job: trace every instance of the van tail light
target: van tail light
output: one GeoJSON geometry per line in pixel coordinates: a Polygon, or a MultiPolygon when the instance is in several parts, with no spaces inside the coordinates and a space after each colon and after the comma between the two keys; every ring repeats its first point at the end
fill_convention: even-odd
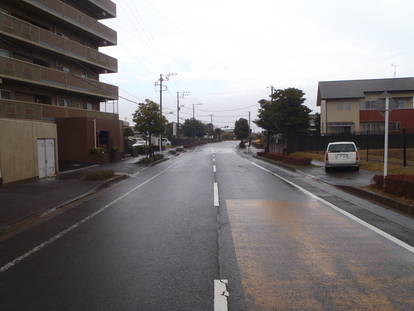
{"type": "Polygon", "coordinates": [[[328,161],[329,161],[328,151],[327,153],[326,151],[325,156],[325,160],[328,161]]]}
{"type": "Polygon", "coordinates": [[[356,152],[356,160],[359,160],[359,152],[356,152]]]}

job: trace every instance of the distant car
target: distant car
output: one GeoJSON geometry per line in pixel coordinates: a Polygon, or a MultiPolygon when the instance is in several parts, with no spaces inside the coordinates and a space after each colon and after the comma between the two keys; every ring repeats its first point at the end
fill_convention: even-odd
{"type": "Polygon", "coordinates": [[[171,141],[170,141],[166,138],[162,138],[162,144],[165,146],[171,146],[171,141]]]}
{"type": "Polygon", "coordinates": [[[351,167],[358,171],[360,163],[360,158],[358,150],[354,142],[333,142],[328,144],[325,154],[325,169],[327,173],[334,167],[351,167]]]}
{"type": "Polygon", "coordinates": [[[132,145],[132,147],[147,145],[149,144],[145,141],[143,140],[138,140],[137,142],[132,145]]]}

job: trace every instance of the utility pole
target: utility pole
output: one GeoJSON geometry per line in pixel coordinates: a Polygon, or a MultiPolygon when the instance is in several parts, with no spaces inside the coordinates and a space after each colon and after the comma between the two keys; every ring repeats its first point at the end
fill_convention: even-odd
{"type": "MultiPolygon", "coordinates": [[[[160,98],[160,117],[162,117],[162,97],[163,87],[162,82],[165,81],[169,81],[169,77],[173,75],[177,75],[177,73],[173,72],[171,72],[167,74],[160,74],[160,79],[157,81],[160,83],[155,82],[155,86],[159,86],[160,98]]],[[[159,140],[159,150],[161,153],[162,149],[162,135],[161,133],[159,140]]],[[[165,85],[165,90],[167,90],[167,88],[165,85]]]]}
{"type": "Polygon", "coordinates": [[[194,138],[196,135],[195,120],[195,112],[194,107],[200,105],[202,105],[202,103],[197,103],[199,104],[193,104],[193,122],[194,134],[194,138]]]}
{"type": "Polygon", "coordinates": [[[177,92],[177,119],[176,132],[178,140],[178,144],[180,144],[179,129],[179,123],[180,125],[179,116],[180,107],[179,102],[179,98],[185,99],[185,96],[189,96],[190,91],[184,91],[182,92],[177,92]]]}
{"type": "Polygon", "coordinates": [[[248,122],[249,128],[249,139],[248,150],[248,154],[250,154],[251,138],[251,114],[249,110],[249,124],[248,122]]]}

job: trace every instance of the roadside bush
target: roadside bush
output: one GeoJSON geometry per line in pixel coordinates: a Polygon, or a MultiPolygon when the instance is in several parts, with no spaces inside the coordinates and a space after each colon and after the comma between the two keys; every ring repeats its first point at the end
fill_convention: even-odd
{"type": "Polygon", "coordinates": [[[382,189],[384,184],[384,179],[383,175],[376,174],[376,176],[375,174],[371,180],[371,184],[374,184],[375,187],[379,189],[382,189]]]}
{"type": "Polygon", "coordinates": [[[175,154],[178,152],[175,150],[169,150],[168,152],[171,154],[175,154]]]}
{"type": "Polygon", "coordinates": [[[143,158],[138,161],[140,163],[151,163],[153,162],[164,158],[164,155],[162,154],[154,154],[154,157],[147,157],[143,158]]]}
{"type": "Polygon", "coordinates": [[[87,173],[85,179],[88,181],[99,181],[104,180],[110,178],[114,176],[114,171],[112,170],[94,170],[96,171],[91,171],[87,173]]]}
{"type": "Polygon", "coordinates": [[[164,158],[164,155],[162,154],[154,154],[154,161],[156,161],[164,158]]]}
{"type": "Polygon", "coordinates": [[[406,174],[393,174],[387,175],[384,180],[383,175],[376,175],[372,178],[371,183],[375,185],[378,189],[382,189],[384,193],[386,193],[401,197],[407,200],[414,200],[414,176],[406,174]]]}
{"type": "Polygon", "coordinates": [[[136,146],[132,147],[139,153],[137,154],[143,155],[147,154],[149,149],[149,146],[147,145],[139,145],[141,146],[136,146]]]}
{"type": "Polygon", "coordinates": [[[291,165],[299,166],[303,166],[310,165],[313,158],[301,156],[288,155],[284,155],[280,153],[275,153],[257,152],[257,155],[261,157],[291,165]]]}
{"type": "Polygon", "coordinates": [[[106,149],[98,147],[96,148],[92,148],[90,151],[91,154],[105,154],[107,152],[106,149]]]}
{"type": "Polygon", "coordinates": [[[388,193],[405,198],[405,199],[412,200],[414,199],[414,175],[399,174],[394,175],[388,175],[385,179],[385,183],[383,191],[386,193],[388,193]]]}

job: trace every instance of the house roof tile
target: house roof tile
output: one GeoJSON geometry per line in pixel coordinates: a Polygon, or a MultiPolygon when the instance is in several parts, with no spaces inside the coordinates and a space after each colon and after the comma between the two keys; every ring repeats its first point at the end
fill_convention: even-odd
{"type": "Polygon", "coordinates": [[[396,91],[414,91],[414,78],[411,77],[407,78],[396,78],[378,79],[356,80],[330,81],[325,81],[319,82],[318,93],[318,102],[325,99],[360,98],[366,97],[364,93],[375,92],[381,92],[385,91],[389,92],[396,91]]]}

